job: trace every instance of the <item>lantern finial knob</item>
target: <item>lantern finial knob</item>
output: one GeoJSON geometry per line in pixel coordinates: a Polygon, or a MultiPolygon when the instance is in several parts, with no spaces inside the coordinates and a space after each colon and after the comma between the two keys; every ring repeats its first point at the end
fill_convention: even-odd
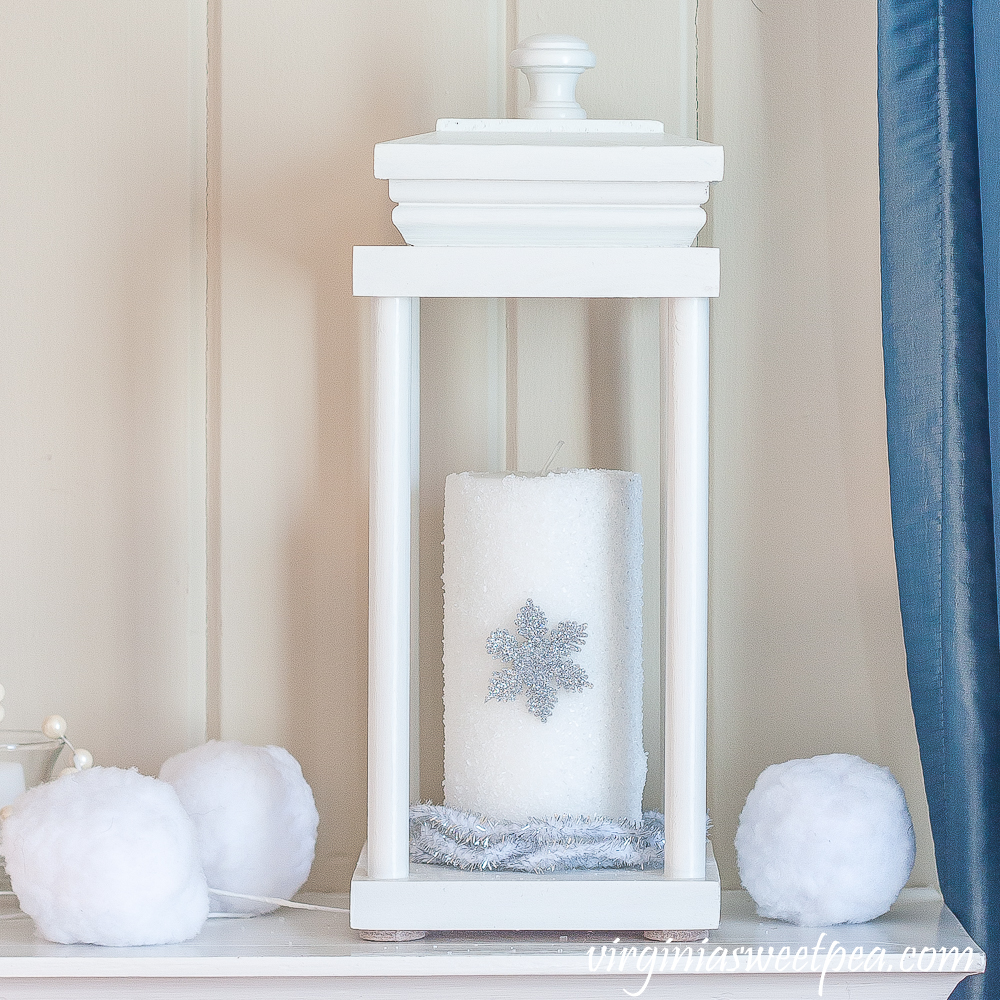
{"type": "Polygon", "coordinates": [[[523,71],[528,79],[530,97],[522,116],[531,119],[585,119],[587,113],[575,99],[575,89],[580,73],[596,64],[595,55],[584,41],[573,36],[554,34],[536,34],[522,41],[510,56],[510,65],[523,71]]]}

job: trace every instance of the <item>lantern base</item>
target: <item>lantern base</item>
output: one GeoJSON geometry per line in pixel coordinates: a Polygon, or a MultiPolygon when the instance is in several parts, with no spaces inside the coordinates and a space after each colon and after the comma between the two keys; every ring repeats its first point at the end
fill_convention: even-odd
{"type": "Polygon", "coordinates": [[[408,878],[391,880],[369,879],[367,872],[366,848],[362,853],[351,886],[351,927],[365,931],[440,930],[644,930],[668,927],[676,931],[713,929],[719,926],[721,898],[719,875],[710,842],[706,842],[706,878],[702,880],[667,880],[661,871],[614,870],[563,872],[549,875],[507,872],[467,872],[442,866],[410,863],[408,878]]]}

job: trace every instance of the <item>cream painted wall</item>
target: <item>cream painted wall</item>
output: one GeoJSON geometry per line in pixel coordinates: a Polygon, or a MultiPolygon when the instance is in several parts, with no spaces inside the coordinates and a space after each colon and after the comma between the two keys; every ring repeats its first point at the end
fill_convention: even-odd
{"type": "MultiPolygon", "coordinates": [[[[488,72],[498,10],[487,3],[385,3],[367,9],[321,0],[246,2],[221,4],[221,212],[222,628],[220,733],[226,738],[283,743],[301,760],[324,817],[313,882],[345,887],[364,837],[366,777],[367,495],[367,304],[351,295],[351,249],[355,244],[402,242],[391,225],[384,184],[372,177],[372,146],[379,140],[431,129],[438,114],[477,114],[498,97],[488,72]]],[[[483,328],[482,306],[460,303],[427,307],[427,394],[439,406],[427,415],[428,442],[446,434],[452,460],[479,465],[483,455],[474,433],[484,369],[485,332],[467,334],[467,315],[483,328]],[[460,358],[441,372],[440,356],[453,340],[460,339],[460,358]],[[436,377],[468,390],[434,388],[436,377]],[[449,433],[459,421],[468,431],[457,439],[449,433]]]]}
{"type": "Polygon", "coordinates": [[[37,728],[46,715],[58,711],[69,719],[71,738],[92,750],[97,760],[156,769],[164,757],[205,737],[204,440],[205,260],[204,248],[205,46],[204,4],[4,0],[0,5],[0,562],[0,680],[6,687],[7,726],[37,728]]]}
{"type": "MultiPolygon", "coordinates": [[[[401,242],[391,225],[384,183],[372,180],[371,146],[378,140],[430,130],[438,116],[502,115],[516,98],[513,76],[504,69],[509,38],[559,27],[595,38],[606,15],[597,4],[384,3],[371,18],[324,0],[221,4],[221,152],[221,677],[218,731],[225,737],[284,742],[301,758],[325,816],[315,881],[345,885],[364,830],[367,459],[365,382],[367,306],[350,295],[350,252],[355,243],[401,242]]],[[[656,397],[655,310],[650,305],[514,302],[425,302],[422,309],[421,700],[420,794],[440,799],[443,774],[441,702],[441,548],[444,477],[451,471],[503,467],[505,453],[516,467],[539,468],[557,438],[568,441],[560,460],[570,464],[636,465],[646,471],[648,524],[656,526],[656,431],[627,404],[634,397],[656,397]],[[621,388],[609,387],[601,374],[617,366],[621,388]]],[[[694,19],[680,16],[686,6],[642,3],[644,43],[625,62],[653,78],[645,104],[633,110],[689,128],[694,116],[687,61],[694,19]],[[657,52],[675,54],[666,67],[654,58],[657,52]]],[[[659,751],[656,598],[648,601],[649,724],[654,800],[663,765],[659,751]]],[[[591,113],[607,116],[629,114],[628,76],[595,46],[611,67],[603,91],[590,84],[591,113]]],[[[607,47],[620,54],[631,47],[625,35],[612,35],[607,47]]],[[[655,588],[656,563],[649,563],[648,583],[655,588]]]]}
{"type": "Polygon", "coordinates": [[[890,768],[904,786],[919,840],[913,884],[936,884],[933,849],[906,680],[889,510],[880,314],[876,89],[876,10],[868,0],[703,0],[700,10],[700,135],[726,145],[726,179],[714,192],[710,239],[723,248],[723,293],[714,312],[713,349],[710,806],[715,825],[714,842],[724,870],[734,872],[733,842],[740,801],[763,766],[782,760],[828,752],[853,752],[890,768]]]}
{"type": "MultiPolygon", "coordinates": [[[[513,114],[523,86],[502,67],[518,36],[558,29],[587,37],[600,60],[579,87],[592,116],[646,116],[727,145],[727,178],[713,193],[712,238],[724,249],[724,293],[714,312],[711,811],[726,883],[737,885],[731,842],[742,801],[761,766],[793,756],[848,749],[890,766],[905,785],[921,843],[914,883],[934,882],[933,859],[906,688],[887,503],[879,324],[873,4],[859,0],[628,0],[378,0],[195,0],[138,4],[112,0],[0,2],[0,157],[2,396],[2,658],[11,724],[29,726],[58,709],[100,760],[155,770],[165,756],[208,735],[286,745],[300,758],[323,815],[313,886],[344,889],[364,835],[367,571],[367,305],[350,296],[350,247],[395,241],[384,183],[372,179],[371,146],[379,140],[432,129],[435,117],[513,114]]],[[[557,437],[568,441],[560,462],[634,467],[645,473],[649,551],[656,552],[655,310],[650,302],[458,302],[425,302],[422,323],[421,794],[441,794],[440,529],[444,474],[465,468],[539,467],[557,437]]],[[[647,704],[658,701],[656,614],[646,617],[647,704]]],[[[652,804],[661,770],[658,718],[648,712],[652,804]]],[[[648,562],[647,605],[655,608],[655,564],[648,562]]]]}

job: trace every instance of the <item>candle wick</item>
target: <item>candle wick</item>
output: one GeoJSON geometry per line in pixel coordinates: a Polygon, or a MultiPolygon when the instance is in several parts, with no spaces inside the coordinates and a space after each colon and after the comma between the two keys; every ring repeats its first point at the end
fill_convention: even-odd
{"type": "Polygon", "coordinates": [[[564,440],[559,440],[551,452],[540,473],[543,476],[547,474],[560,450],[565,444],[564,440]]]}

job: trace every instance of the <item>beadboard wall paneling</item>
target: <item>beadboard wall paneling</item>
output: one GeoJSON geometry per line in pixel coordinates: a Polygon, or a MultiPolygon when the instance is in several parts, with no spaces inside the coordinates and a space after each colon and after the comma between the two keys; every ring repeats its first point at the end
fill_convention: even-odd
{"type": "MultiPolygon", "coordinates": [[[[222,736],[285,745],[300,759],[323,816],[312,884],[343,889],[356,863],[366,824],[367,432],[368,303],[351,294],[352,245],[402,242],[390,222],[385,182],[373,179],[372,146],[380,140],[432,130],[437,116],[497,114],[497,27],[502,9],[488,2],[346,4],[308,0],[240,1],[221,5],[221,656],[220,713],[222,736]]],[[[427,307],[424,330],[428,444],[426,504],[440,508],[444,471],[484,464],[486,447],[476,425],[486,418],[477,400],[488,396],[484,304],[443,303],[427,307]]],[[[428,669],[428,731],[438,742],[430,767],[440,756],[440,639],[428,669]]],[[[439,763],[436,780],[424,794],[441,796],[439,763]]]]}
{"type": "Polygon", "coordinates": [[[205,4],[201,2],[135,4],[129,0],[6,2],[0,3],[0,419],[0,679],[7,689],[5,726],[37,728],[48,713],[65,714],[71,739],[92,750],[98,763],[133,765],[154,773],[165,756],[205,739],[204,376],[205,4]]]}
{"type": "Polygon", "coordinates": [[[711,614],[710,802],[719,867],[734,877],[733,839],[741,802],[761,769],[774,762],[832,752],[856,753],[891,769],[905,790],[917,832],[918,853],[911,884],[935,885],[933,849],[906,676],[889,509],[881,337],[876,86],[876,10],[867,0],[759,0],[755,3],[701,0],[700,119],[701,137],[726,144],[726,180],[713,192],[711,239],[724,248],[723,293],[714,307],[711,614]]]}
{"type": "MultiPolygon", "coordinates": [[[[578,94],[592,116],[661,118],[670,130],[725,143],[727,179],[714,190],[705,242],[723,247],[723,296],[713,307],[713,442],[710,789],[715,844],[726,886],[739,884],[731,843],[742,802],[759,769],[773,761],[837,750],[858,752],[892,768],[905,787],[919,832],[914,884],[934,883],[933,856],[906,684],[888,509],[879,331],[874,10],[859,0],[636,0],[614,5],[595,0],[208,0],[137,4],[114,0],[0,2],[0,156],[2,400],[0,523],[1,648],[10,724],[31,726],[58,710],[99,760],[155,770],[167,755],[208,735],[288,745],[315,789],[322,819],[313,888],[345,889],[365,832],[368,304],[351,296],[351,246],[398,241],[384,183],[371,177],[374,142],[433,129],[435,117],[515,115],[525,87],[504,65],[516,39],[538,31],[574,32],[591,42],[599,64],[582,77],[578,94]]],[[[656,307],[654,302],[425,301],[421,334],[422,501],[419,516],[421,656],[419,793],[439,798],[442,778],[440,542],[444,475],[465,469],[540,468],[556,440],[566,440],[559,464],[634,468],[645,477],[648,554],[657,547],[656,307]]],[[[656,565],[646,564],[648,805],[661,795],[656,565]]]]}

